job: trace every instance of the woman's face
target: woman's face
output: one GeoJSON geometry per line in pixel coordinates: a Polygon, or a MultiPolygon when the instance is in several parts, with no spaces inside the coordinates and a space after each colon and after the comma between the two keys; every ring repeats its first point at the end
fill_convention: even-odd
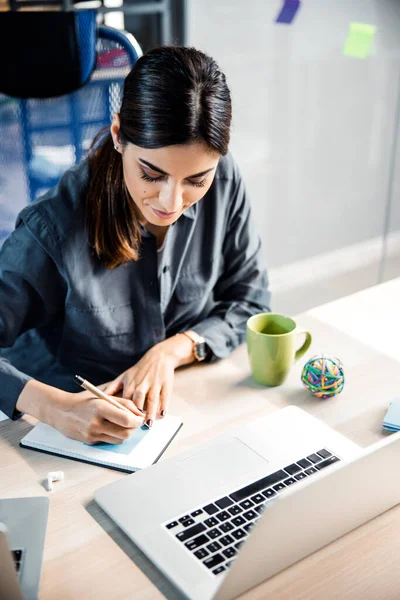
{"type": "Polygon", "coordinates": [[[216,152],[211,152],[204,142],[194,142],[189,144],[168,146],[157,149],[145,149],[129,143],[123,149],[118,141],[118,137],[112,127],[113,139],[118,151],[122,153],[124,179],[129,193],[146,222],[156,226],[167,226],[177,221],[184,211],[203,197],[211,186],[213,180],[220,155],[216,152]]]}

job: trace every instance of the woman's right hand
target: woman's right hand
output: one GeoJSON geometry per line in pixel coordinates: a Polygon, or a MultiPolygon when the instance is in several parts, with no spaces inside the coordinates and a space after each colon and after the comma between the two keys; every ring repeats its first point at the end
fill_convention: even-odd
{"type": "Polygon", "coordinates": [[[119,397],[117,401],[129,410],[125,411],[104,400],[95,397],[88,391],[73,393],[66,392],[31,379],[25,386],[20,395],[17,404],[17,409],[33,416],[57,429],[66,436],[90,444],[104,442],[119,444],[128,439],[135,429],[143,425],[144,415],[131,400],[119,397]]]}
{"type": "Polygon", "coordinates": [[[135,429],[143,425],[144,421],[144,414],[135,405],[132,401],[122,398],[118,398],[118,402],[127,408],[127,412],[102,399],[94,397],[90,392],[85,391],[77,393],[69,393],[62,404],[58,415],[55,415],[55,427],[66,436],[90,444],[98,442],[105,442],[115,444],[120,444],[131,436],[135,429]]]}

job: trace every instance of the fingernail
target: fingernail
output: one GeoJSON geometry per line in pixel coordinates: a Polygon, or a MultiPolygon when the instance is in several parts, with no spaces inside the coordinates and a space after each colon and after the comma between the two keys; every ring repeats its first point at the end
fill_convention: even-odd
{"type": "Polygon", "coordinates": [[[145,425],[149,428],[151,428],[153,423],[152,419],[148,419],[145,423],[145,425]]]}
{"type": "Polygon", "coordinates": [[[166,412],[164,409],[160,411],[162,412],[160,413],[162,417],[164,417],[166,413],[166,412]]]}

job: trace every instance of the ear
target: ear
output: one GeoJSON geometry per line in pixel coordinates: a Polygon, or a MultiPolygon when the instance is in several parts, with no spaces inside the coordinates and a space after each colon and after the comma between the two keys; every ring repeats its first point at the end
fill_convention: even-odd
{"type": "Polygon", "coordinates": [[[120,121],[119,114],[115,112],[113,119],[110,129],[115,149],[119,151],[121,150],[120,145],[119,137],[120,121]]]}

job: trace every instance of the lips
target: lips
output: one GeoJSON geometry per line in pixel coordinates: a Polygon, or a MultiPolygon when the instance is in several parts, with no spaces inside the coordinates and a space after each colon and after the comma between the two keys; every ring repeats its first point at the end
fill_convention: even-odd
{"type": "Polygon", "coordinates": [[[172,218],[177,214],[176,212],[168,213],[154,209],[153,207],[152,209],[153,211],[159,218],[167,220],[172,218]]]}

